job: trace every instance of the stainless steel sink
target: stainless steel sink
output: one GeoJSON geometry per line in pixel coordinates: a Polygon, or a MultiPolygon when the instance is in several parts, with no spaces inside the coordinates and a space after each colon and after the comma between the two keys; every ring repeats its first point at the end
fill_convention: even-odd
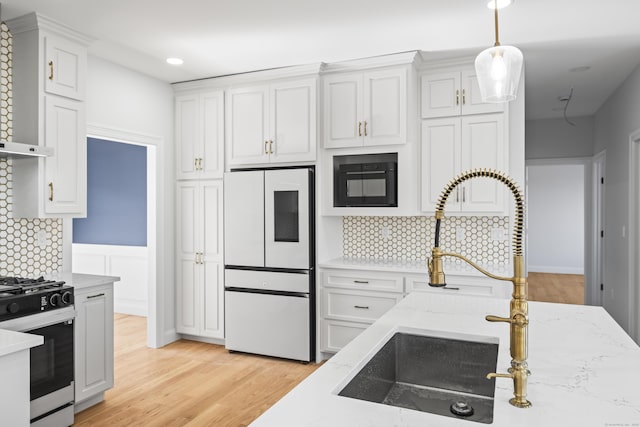
{"type": "Polygon", "coordinates": [[[422,335],[398,332],[394,334],[338,394],[347,397],[489,424],[493,422],[493,405],[495,386],[495,379],[486,379],[487,374],[496,371],[498,348],[497,339],[478,337],[478,341],[422,335]]]}

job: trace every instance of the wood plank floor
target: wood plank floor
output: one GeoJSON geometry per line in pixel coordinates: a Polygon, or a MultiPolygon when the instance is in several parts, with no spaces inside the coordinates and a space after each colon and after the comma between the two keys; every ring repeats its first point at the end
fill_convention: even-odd
{"type": "Polygon", "coordinates": [[[123,315],[117,315],[115,321],[115,386],[105,394],[105,401],[76,415],[76,426],[246,426],[321,365],[315,364],[306,365],[296,362],[244,354],[230,353],[221,346],[184,340],[173,343],[160,349],[150,349],[146,347],[146,318],[123,315]]]}
{"type": "Polygon", "coordinates": [[[530,272],[528,275],[528,299],[532,301],[551,302],[573,304],[584,304],[584,275],[564,274],[538,273],[530,272]]]}
{"type": "MultiPolygon", "coordinates": [[[[229,353],[221,346],[182,340],[160,349],[146,348],[146,318],[116,314],[115,323],[115,387],[107,392],[105,401],[76,415],[76,426],[152,426],[218,426],[227,427],[246,426],[320,366],[251,355],[229,353]]],[[[529,300],[581,304],[584,300],[583,276],[539,273],[529,273],[529,300]]]]}

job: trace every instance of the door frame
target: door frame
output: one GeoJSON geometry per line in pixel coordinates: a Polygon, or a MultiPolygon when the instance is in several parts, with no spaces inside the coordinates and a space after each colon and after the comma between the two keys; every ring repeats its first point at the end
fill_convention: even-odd
{"type": "Polygon", "coordinates": [[[162,263],[158,264],[157,259],[162,259],[162,244],[158,245],[159,233],[166,228],[161,216],[156,215],[163,209],[159,196],[158,188],[161,184],[161,177],[158,173],[157,163],[161,160],[163,142],[163,138],[159,137],[88,124],[87,129],[87,137],[102,139],[147,147],[147,239],[148,261],[148,298],[147,333],[147,346],[153,348],[159,348],[167,343],[163,326],[163,321],[166,317],[165,309],[164,294],[158,278],[162,276],[162,263]]]}
{"type": "Polygon", "coordinates": [[[591,181],[592,185],[591,222],[592,224],[590,233],[591,239],[591,255],[587,256],[588,262],[591,265],[592,285],[587,293],[585,288],[585,303],[592,305],[602,306],[603,298],[602,291],[599,284],[604,284],[604,241],[601,235],[605,225],[604,211],[605,189],[604,185],[599,179],[605,177],[606,167],[606,151],[604,150],[594,156],[592,163],[592,174],[591,181]]]}
{"type": "Polygon", "coordinates": [[[631,133],[629,139],[629,192],[628,231],[629,235],[628,244],[628,250],[629,256],[628,260],[629,312],[629,335],[634,338],[636,342],[640,342],[640,316],[637,312],[640,307],[640,290],[638,286],[640,279],[640,268],[638,260],[640,256],[640,184],[638,180],[640,180],[640,129],[631,133]]]}

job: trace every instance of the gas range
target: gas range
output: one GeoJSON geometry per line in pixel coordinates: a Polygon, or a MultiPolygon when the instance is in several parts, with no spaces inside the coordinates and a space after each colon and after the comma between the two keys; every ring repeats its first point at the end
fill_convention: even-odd
{"type": "Polygon", "coordinates": [[[16,318],[51,310],[72,306],[74,301],[73,287],[65,285],[65,282],[61,281],[47,280],[41,277],[35,279],[16,277],[0,277],[0,321],[16,318]]]}

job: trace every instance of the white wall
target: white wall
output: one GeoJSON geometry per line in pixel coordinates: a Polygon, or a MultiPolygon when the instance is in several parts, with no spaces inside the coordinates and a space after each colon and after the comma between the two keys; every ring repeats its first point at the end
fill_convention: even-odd
{"type": "MultiPolygon", "coordinates": [[[[157,315],[156,319],[149,318],[149,332],[153,332],[153,336],[148,337],[148,343],[153,346],[162,346],[176,339],[175,326],[175,317],[174,222],[174,205],[175,201],[174,186],[175,177],[173,91],[170,85],[102,59],[90,56],[88,62],[87,97],[87,123],[90,128],[101,128],[107,133],[139,134],[143,136],[139,139],[148,139],[157,142],[156,200],[156,273],[150,284],[154,290],[151,300],[157,315]]],[[[66,253],[70,254],[72,249],[68,248],[66,253]]]]}
{"type": "Polygon", "coordinates": [[[570,125],[563,119],[552,119],[526,120],[525,147],[525,156],[526,160],[533,159],[568,158],[575,157],[590,157],[594,155],[594,116],[569,118],[571,122],[575,123],[575,127],[570,125]]]}
{"type": "Polygon", "coordinates": [[[527,167],[528,179],[528,271],[567,274],[584,274],[584,215],[585,209],[584,186],[585,179],[584,164],[533,164],[529,163],[527,167]]]}
{"type": "MultiPolygon", "coordinates": [[[[631,134],[640,128],[640,67],[637,67],[631,74],[603,105],[595,115],[595,152],[606,150],[605,207],[605,232],[604,253],[605,259],[604,274],[605,278],[603,300],[604,307],[626,331],[634,333],[633,317],[640,308],[633,301],[633,288],[638,293],[639,283],[630,283],[628,250],[629,246],[628,236],[626,232],[629,228],[629,139],[631,134]]],[[[640,338],[636,330],[635,339],[640,343],[640,338]]]]}

